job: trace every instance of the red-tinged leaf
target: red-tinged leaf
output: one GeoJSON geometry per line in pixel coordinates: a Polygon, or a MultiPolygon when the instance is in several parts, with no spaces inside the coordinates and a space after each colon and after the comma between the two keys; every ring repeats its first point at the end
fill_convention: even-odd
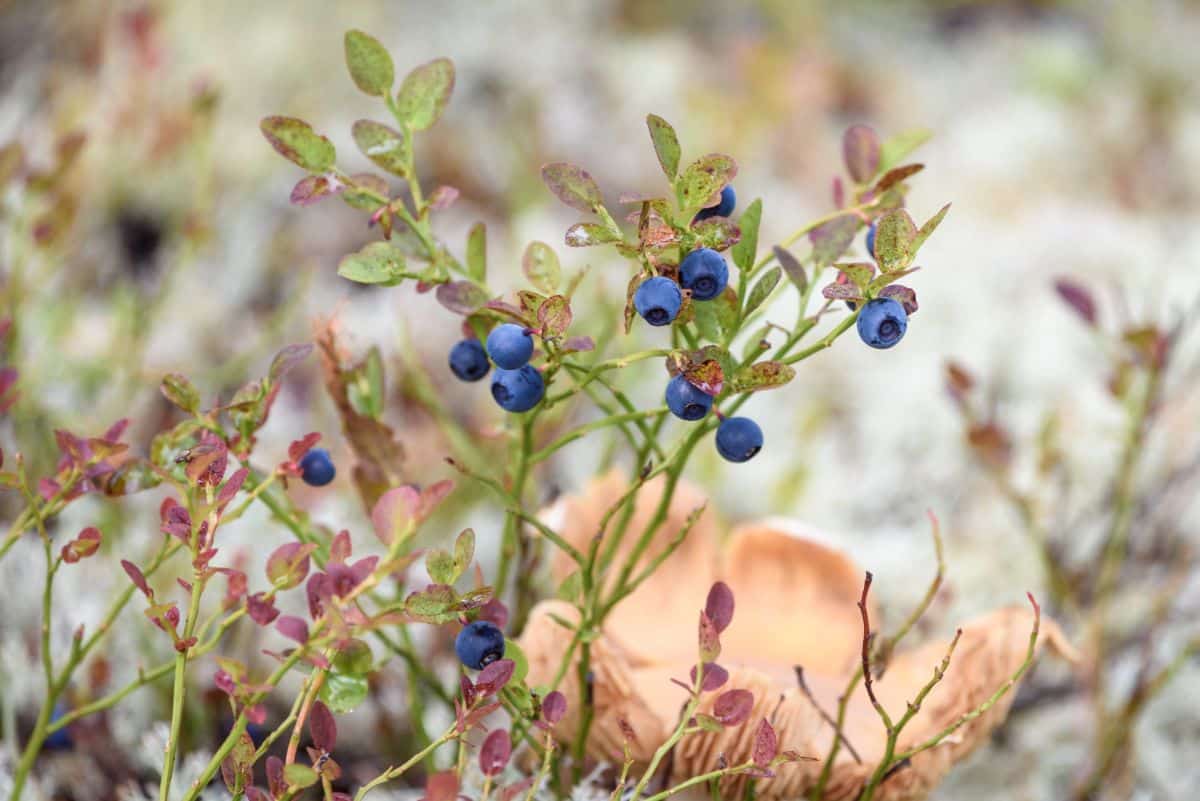
{"type": "Polygon", "coordinates": [[[217,502],[218,508],[223,510],[228,503],[233,499],[240,490],[249,474],[248,468],[243,467],[234,472],[223,484],[218,494],[217,502]]]}
{"type": "Polygon", "coordinates": [[[450,207],[458,198],[460,194],[459,190],[454,187],[446,185],[442,185],[435,188],[427,200],[427,207],[433,210],[442,210],[450,207]]]}
{"type": "Polygon", "coordinates": [[[345,563],[352,554],[353,550],[352,542],[348,530],[343,529],[336,534],[331,541],[329,561],[333,563],[345,563]]]}
{"type": "Polygon", "coordinates": [[[267,559],[266,574],[273,586],[280,590],[286,590],[297,586],[304,581],[310,571],[310,554],[316,550],[316,543],[309,543],[290,542],[278,547],[267,559]]]}
{"type": "Polygon", "coordinates": [[[713,584],[706,598],[705,613],[713,624],[718,633],[723,632],[731,623],[735,609],[734,595],[726,583],[719,581],[713,584]]]}
{"type": "Polygon", "coordinates": [[[472,314],[482,308],[489,300],[486,292],[479,286],[471,281],[461,280],[438,285],[435,296],[439,303],[452,312],[466,316],[472,314]]]}
{"type": "MultiPolygon", "coordinates": [[[[717,690],[728,681],[729,675],[725,669],[716,663],[706,663],[703,667],[703,672],[701,692],[711,692],[717,690]]],[[[690,676],[693,687],[695,685],[697,668],[693,666],[690,672],[690,676]]]]}
{"type": "Polygon", "coordinates": [[[724,251],[734,246],[741,240],[742,232],[740,226],[727,218],[717,217],[711,217],[703,220],[692,226],[693,232],[697,238],[700,246],[709,248],[719,251],[724,251]]]}
{"type": "Polygon", "coordinates": [[[795,370],[790,366],[781,362],[768,360],[754,364],[739,370],[733,375],[729,382],[732,391],[740,393],[770,389],[782,386],[790,382],[795,376],[795,370]]]}
{"type": "Polygon", "coordinates": [[[543,182],[560,201],[574,209],[586,212],[594,212],[602,206],[602,197],[599,189],[591,175],[585,170],[575,165],[563,162],[546,164],[541,171],[543,182]]]}
{"type": "Polygon", "coordinates": [[[854,181],[859,184],[865,183],[873,177],[879,168],[880,156],[880,142],[874,130],[865,125],[854,125],[847,129],[843,136],[843,157],[847,170],[854,181]]]}
{"type": "Polygon", "coordinates": [[[546,295],[556,293],[561,285],[562,273],[560,262],[556,253],[548,244],[538,241],[534,241],[529,243],[522,256],[522,268],[524,274],[534,288],[546,295]]]}
{"type": "Polygon", "coordinates": [[[284,616],[279,618],[276,623],[276,627],[279,632],[285,636],[301,644],[305,644],[308,639],[308,625],[301,619],[294,616],[284,616]]]}
{"type": "Polygon", "coordinates": [[[478,619],[489,621],[493,623],[499,628],[504,629],[507,625],[509,618],[509,612],[505,604],[500,600],[496,598],[492,598],[479,609],[478,619]]]}
{"type": "Polygon", "coordinates": [[[720,694],[713,703],[713,715],[725,726],[737,726],[747,720],[753,708],[754,702],[753,694],[749,691],[744,689],[731,689],[720,694]]]}
{"type": "Polygon", "coordinates": [[[889,297],[894,299],[902,305],[907,315],[912,316],[919,308],[915,291],[908,287],[897,284],[892,284],[882,289],[879,293],[880,297],[889,297]]]}
{"type": "Polygon", "coordinates": [[[379,499],[372,510],[371,517],[375,533],[383,544],[389,546],[400,536],[406,533],[410,526],[415,526],[415,515],[420,503],[420,494],[416,488],[409,484],[386,491],[379,499]]]}
{"type": "Polygon", "coordinates": [[[459,786],[459,780],[454,770],[431,774],[426,780],[425,794],[421,801],[457,801],[459,786]]]}
{"type": "Polygon", "coordinates": [[[573,317],[569,302],[563,295],[555,295],[546,299],[539,307],[537,313],[538,322],[542,328],[544,337],[557,337],[562,335],[571,324],[573,317]]]}
{"type": "Polygon", "coordinates": [[[75,563],[96,553],[102,543],[102,536],[100,530],[95,527],[87,527],[80,532],[75,539],[63,546],[61,553],[62,560],[67,563],[75,563]]]}
{"type": "Polygon", "coordinates": [[[508,732],[503,729],[498,729],[491,732],[484,741],[479,752],[479,764],[480,770],[485,776],[494,777],[502,773],[509,761],[512,751],[512,743],[508,732]]]}
{"type": "Polygon", "coordinates": [[[825,286],[822,290],[822,296],[830,300],[837,300],[858,301],[863,299],[861,292],[857,287],[847,283],[840,283],[836,282],[825,286]]]}
{"type": "Polygon", "coordinates": [[[768,721],[764,718],[756,731],[752,759],[757,766],[764,768],[769,766],[778,753],[778,742],[776,733],[768,721]]]}
{"type": "Polygon", "coordinates": [[[699,655],[702,662],[713,662],[719,657],[721,650],[718,630],[706,613],[701,612],[698,630],[699,655]]]}
{"type": "Polygon", "coordinates": [[[710,359],[687,367],[683,374],[688,382],[703,392],[714,397],[719,395],[724,388],[725,377],[719,361],[710,359]]]}
{"type": "Polygon", "coordinates": [[[294,441],[289,445],[288,452],[288,456],[290,461],[297,463],[321,440],[321,434],[316,432],[310,432],[300,439],[294,441]]]}
{"type": "Polygon", "coordinates": [[[833,218],[810,231],[808,236],[812,246],[812,259],[818,271],[832,264],[844,254],[852,242],[863,223],[857,215],[847,213],[833,218]]]}
{"type": "Polygon", "coordinates": [[[315,746],[326,753],[334,751],[337,739],[337,727],[333,714],[325,704],[318,700],[313,705],[310,711],[308,723],[310,735],[315,746]]]}
{"type": "Polygon", "coordinates": [[[923,170],[924,164],[910,164],[892,168],[885,173],[879,180],[874,187],[874,191],[878,194],[885,192],[889,189],[923,170]]]}
{"type": "Polygon", "coordinates": [[[271,116],[262,120],[260,128],[267,140],[278,153],[302,168],[314,173],[324,173],[334,166],[336,155],[334,147],[328,139],[316,133],[308,123],[298,119],[279,116],[271,116]]]}
{"type": "Polygon", "coordinates": [[[532,776],[528,776],[510,785],[506,786],[500,790],[500,801],[513,801],[519,796],[527,792],[536,779],[532,776]]]}
{"type": "Polygon", "coordinates": [[[548,724],[553,725],[563,718],[567,710],[567,701],[565,695],[558,691],[552,691],[543,698],[541,704],[542,717],[548,724]]]}
{"type": "Polygon", "coordinates": [[[1094,326],[1097,318],[1096,305],[1091,292],[1081,285],[1069,279],[1059,278],[1054,282],[1054,287],[1061,300],[1066,304],[1088,325],[1094,326]]]}
{"type": "Polygon", "coordinates": [[[121,564],[130,579],[142,594],[153,601],[153,593],[148,584],[142,571],[135,565],[127,560],[121,560],[121,564]]]}
{"type": "Polygon", "coordinates": [[[266,593],[259,592],[251,595],[246,598],[247,613],[254,622],[261,626],[268,626],[279,617],[279,610],[275,607],[273,599],[266,593]]]}
{"type": "Polygon", "coordinates": [[[341,193],[346,187],[344,183],[327,175],[308,175],[300,180],[292,189],[289,198],[291,203],[302,207],[311,205],[326,197],[341,193]]]}
{"type": "Polygon", "coordinates": [[[515,662],[511,659],[501,659],[490,663],[481,670],[475,683],[476,692],[485,697],[500,691],[511,679],[515,670],[515,662]]]}
{"type": "Polygon", "coordinates": [[[244,790],[247,801],[271,801],[271,797],[262,789],[251,785],[244,790]]]}
{"type": "Polygon", "coordinates": [[[284,763],[279,757],[272,755],[267,758],[265,766],[265,770],[267,778],[269,791],[273,798],[278,799],[286,792],[286,781],[284,775],[284,763]]]}
{"type": "Polygon", "coordinates": [[[595,350],[595,341],[589,336],[583,336],[579,337],[571,337],[565,340],[562,346],[562,350],[566,352],[589,352],[595,350]]]}

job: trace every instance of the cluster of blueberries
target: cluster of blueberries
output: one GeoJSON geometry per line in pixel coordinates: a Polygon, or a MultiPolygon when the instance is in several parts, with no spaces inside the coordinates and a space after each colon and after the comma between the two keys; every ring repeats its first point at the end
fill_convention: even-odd
{"type": "Polygon", "coordinates": [[[516,324],[504,323],[493,329],[487,337],[486,348],[475,338],[461,340],[452,347],[449,356],[449,367],[456,377],[465,382],[479,381],[487,375],[493,362],[497,368],[491,382],[491,393],[498,406],[509,412],[524,412],[533,408],[544,396],[545,386],[541,373],[528,363],[533,353],[534,345],[530,330],[516,324]]]}

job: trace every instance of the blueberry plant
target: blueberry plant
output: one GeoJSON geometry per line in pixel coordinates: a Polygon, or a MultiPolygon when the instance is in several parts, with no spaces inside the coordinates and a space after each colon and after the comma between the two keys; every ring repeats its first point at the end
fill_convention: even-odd
{"type": "MultiPolygon", "coordinates": [[[[422,765],[427,801],[455,799],[472,759],[483,779],[480,801],[494,791],[506,801],[549,789],[562,797],[587,769],[588,712],[574,742],[560,743],[554,729],[566,711],[566,698],[550,688],[526,686],[527,658],[505,633],[518,633],[541,591],[538,570],[553,547],[576,566],[560,593],[578,609],[568,652],[583,685],[591,678],[591,640],[607,618],[687,537],[686,528],[648,568],[642,565],[691,457],[704,442],[733,464],[772,448],[770,423],[739,414],[751,394],[788,385],[800,363],[828,349],[852,327],[872,349],[897,346],[918,308],[915,291],[897,282],[916,271],[918,250],[944,219],[948,205],[918,225],[904,205],[909,182],[923,167],[905,160],[925,137],[911,133],[882,141],[867,126],[852,126],[842,140],[846,177],[834,181],[831,211],[770,248],[759,248],[762,200],[738,206],[735,159],[715,152],[686,161],[674,128],[654,114],[646,122],[663,177],[661,193],[620,196],[614,212],[589,171],[564,161],[547,164],[540,175],[552,195],[585,217],[565,231],[565,247],[609,249],[627,274],[623,316],[602,331],[576,330],[576,310],[590,304],[583,271],[570,275],[551,245],[532,241],[521,259],[526,284],[506,293],[489,271],[485,227],[475,224],[461,248],[440,239],[434,222],[459,194],[444,184],[426,192],[417,169],[418,137],[438,123],[455,87],[454,64],[438,58],[397,78],[391,54],[365,32],[350,31],[343,42],[350,76],[360,90],[379,99],[388,122],[360,119],[350,129],[360,153],[384,174],[345,169],[331,142],[299,118],[265,117],[261,130],[273,149],[307,173],[292,189],[291,202],[304,207],[335,196],[364,214],[379,238],[339,261],[338,274],[348,281],[387,288],[411,281],[453,315],[461,336],[443,363],[448,374],[469,385],[486,378],[509,444],[506,463],[469,457],[470,438],[448,414],[437,417],[455,451],[448,468],[495,499],[505,515],[495,574],[484,576],[469,528],[439,547],[417,550],[416,537],[455,487],[448,479],[419,486],[403,481],[401,439],[383,420],[383,368],[377,348],[357,362],[343,349],[335,323],[322,327],[315,341],[327,389],[340,418],[351,463],[336,465],[317,432],[296,437],[284,460],[263,453],[257,440],[288,373],[313,352],[312,345],[290,345],[275,357],[266,376],[242,386],[228,402],[205,408],[201,390],[180,373],[165,377],[161,389],[182,419],[156,436],[144,458],[122,443],[123,423],[94,438],[59,432],[60,460],[52,476],[28,476],[21,458],[0,480],[24,498],[24,508],[0,544],[0,559],[29,531],[40,537],[45,553],[45,599],[41,648],[47,693],[15,770],[11,799],[21,798],[41,752],[75,722],[117,705],[143,686],[168,681],[171,707],[158,796],[192,801],[218,777],[236,798],[283,801],[304,796],[358,800],[422,765]],[[120,495],[153,486],[167,490],[159,512],[163,540],[152,559],[119,563],[130,582],[94,631],[77,630],[66,660],[51,659],[51,599],[56,576],[99,552],[105,535],[89,526],[56,551],[47,525],[67,504],[86,494],[120,495]],[[629,489],[606,515],[605,530],[584,550],[570,544],[537,514],[539,474],[560,450],[600,432],[615,433],[629,454],[629,489]],[[363,702],[380,653],[401,660],[407,669],[415,750],[402,761],[351,787],[337,757],[337,717],[363,702]],[[78,670],[104,641],[113,621],[132,603],[173,650],[172,659],[140,671],[127,685],[64,707],[78,670]],[[296,478],[315,489],[349,479],[360,495],[383,552],[355,558],[351,534],[314,525],[283,490],[296,478]],[[233,722],[193,783],[171,792],[182,751],[189,685],[207,681],[218,690],[233,722]],[[265,576],[253,576],[222,560],[222,529],[259,504],[295,538],[269,555],[265,576]],[[463,670],[452,687],[430,669],[411,629],[419,624],[447,629],[463,670]],[[230,631],[255,625],[283,644],[267,649],[274,666],[267,672],[220,653],[230,631]],[[642,362],[661,364],[662,405],[638,409],[623,381],[627,368],[642,362]],[[664,481],[662,499],[644,527],[631,525],[637,493],[656,476],[664,481]],[[270,716],[267,698],[293,676],[300,686],[286,715],[270,716]],[[633,351],[623,346],[635,325],[661,341],[658,347],[633,351]],[[450,721],[442,732],[426,731],[425,704],[441,704],[450,721]],[[438,772],[435,757],[443,746],[457,747],[453,769],[438,772]],[[186,565],[176,586],[154,580],[166,565],[186,565]],[[422,557],[429,584],[413,584],[407,570],[422,557]],[[519,752],[532,767],[521,780],[507,770],[519,752]],[[216,672],[198,676],[198,659],[213,654],[216,672]],[[203,612],[218,583],[225,589],[215,612],[203,612]],[[848,256],[865,231],[867,257],[848,256]],[[788,296],[795,313],[775,316],[788,296]]],[[[696,666],[683,682],[690,699],[679,726],[638,778],[627,760],[612,793],[660,801],[683,787],[735,774],[760,777],[803,756],[779,750],[769,721],[754,722],[755,756],[669,788],[658,786],[658,767],[682,738],[699,730],[747,724],[747,690],[728,690],[716,697],[714,715],[695,715],[702,696],[720,691],[728,675],[713,662],[734,602],[720,583],[703,603],[696,666]]],[[[895,764],[887,762],[862,791],[869,799],[895,764]]],[[[863,677],[869,691],[871,676],[865,643],[863,677]]]]}

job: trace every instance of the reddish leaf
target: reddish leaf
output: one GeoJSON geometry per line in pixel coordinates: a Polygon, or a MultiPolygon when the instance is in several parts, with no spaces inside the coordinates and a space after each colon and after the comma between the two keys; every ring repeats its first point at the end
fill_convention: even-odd
{"type": "Polygon", "coordinates": [[[493,731],[488,735],[480,749],[479,756],[479,766],[481,771],[485,776],[494,777],[500,774],[508,764],[512,751],[512,743],[508,732],[502,728],[493,731]]]}
{"type": "Polygon", "coordinates": [[[907,315],[913,315],[919,308],[915,291],[908,287],[897,284],[893,284],[883,288],[880,292],[880,297],[889,297],[894,299],[901,304],[907,315]]]}
{"type": "MultiPolygon", "coordinates": [[[[710,662],[703,665],[703,675],[701,689],[702,692],[711,692],[716,690],[723,686],[728,680],[729,674],[725,669],[716,663],[710,662]]],[[[695,686],[697,667],[693,666],[690,673],[691,681],[691,686],[695,686]]]]}
{"type": "Polygon", "coordinates": [[[481,670],[475,683],[476,691],[483,696],[491,695],[504,687],[512,677],[515,669],[515,662],[510,659],[500,659],[489,664],[481,670]]]}
{"type": "Polygon", "coordinates": [[[565,714],[567,710],[567,700],[563,693],[557,691],[553,691],[543,698],[541,704],[542,717],[548,723],[552,725],[556,724],[565,714]]]}
{"type": "Polygon", "coordinates": [[[304,581],[310,571],[310,555],[317,547],[315,543],[307,543],[289,542],[277,548],[268,558],[266,568],[266,575],[274,587],[281,590],[293,589],[304,581]]]}
{"type": "Polygon", "coordinates": [[[310,735],[315,746],[327,753],[333,751],[337,738],[337,726],[333,715],[326,705],[320,701],[316,701],[310,710],[308,723],[310,735]]]}
{"type": "Polygon", "coordinates": [[[277,630],[285,636],[301,644],[307,643],[308,637],[308,625],[301,619],[294,616],[285,616],[278,619],[276,626],[277,630]]]}
{"type": "Polygon", "coordinates": [[[713,705],[713,714],[724,726],[737,726],[747,720],[753,708],[754,698],[750,691],[743,689],[731,689],[718,696],[713,705]]]}
{"type": "Polygon", "coordinates": [[[843,136],[843,158],[851,178],[858,184],[864,183],[870,179],[879,168],[880,156],[880,142],[874,130],[864,125],[854,125],[847,129],[843,136]]]}
{"type": "Polygon", "coordinates": [[[121,565],[131,580],[140,591],[149,599],[153,600],[153,593],[148,584],[142,571],[134,564],[126,560],[121,560],[121,565]]]}
{"type": "Polygon", "coordinates": [[[258,592],[246,598],[247,613],[254,622],[262,626],[268,625],[275,621],[280,614],[273,601],[266,593],[258,592]]]}
{"type": "Polygon", "coordinates": [[[101,532],[96,527],[86,527],[75,539],[63,546],[61,553],[62,560],[67,563],[75,563],[96,553],[101,544],[102,538],[101,532]]]}
{"type": "Polygon", "coordinates": [[[718,631],[714,624],[705,613],[701,611],[698,632],[699,650],[701,661],[706,662],[714,662],[720,654],[721,650],[718,631]]]}
{"type": "Polygon", "coordinates": [[[1089,325],[1096,325],[1096,306],[1091,292],[1079,284],[1065,278],[1060,278],[1055,281],[1054,287],[1060,298],[1082,319],[1089,325]]]}
{"type": "Polygon", "coordinates": [[[277,799],[282,797],[287,789],[286,781],[284,777],[284,763],[279,757],[271,755],[267,759],[265,765],[265,770],[268,782],[268,789],[272,796],[277,799]]]}
{"type": "Polygon", "coordinates": [[[718,581],[711,586],[706,601],[705,612],[719,633],[724,631],[729,625],[732,619],[735,607],[733,593],[725,582],[718,581]]]}
{"type": "Polygon", "coordinates": [[[688,382],[703,392],[714,397],[720,394],[724,387],[725,377],[719,361],[710,359],[697,364],[690,365],[683,374],[688,382]]]}
{"type": "Polygon", "coordinates": [[[459,788],[459,779],[453,770],[432,774],[426,779],[425,794],[422,801],[456,801],[459,788]]]}
{"type": "Polygon", "coordinates": [[[767,768],[778,753],[778,746],[777,735],[768,721],[764,718],[756,731],[752,759],[758,767],[767,768]]]}

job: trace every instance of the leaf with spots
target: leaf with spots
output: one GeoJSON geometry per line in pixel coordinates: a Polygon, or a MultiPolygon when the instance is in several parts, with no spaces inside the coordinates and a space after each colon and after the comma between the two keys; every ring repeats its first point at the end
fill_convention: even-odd
{"type": "Polygon", "coordinates": [[[790,366],[778,361],[763,361],[744,368],[735,373],[730,382],[730,387],[733,392],[752,392],[780,387],[790,382],[795,376],[795,370],[790,366]]]}
{"type": "Polygon", "coordinates": [[[675,130],[665,119],[651,113],[647,118],[647,124],[657,157],[661,167],[668,180],[674,181],[678,172],[681,148],[675,130]]]}
{"type": "Polygon", "coordinates": [[[402,133],[382,123],[360,118],[353,124],[351,132],[355,142],[361,152],[380,168],[399,176],[406,176],[407,144],[402,133]]]}
{"type": "Polygon", "coordinates": [[[522,266],[524,274],[533,286],[540,291],[547,294],[551,294],[557,291],[561,283],[562,276],[560,263],[557,255],[553,249],[544,242],[534,241],[527,246],[522,258],[522,266]]]}
{"type": "Polygon", "coordinates": [[[762,210],[762,199],[756,199],[743,211],[738,220],[741,236],[732,248],[732,257],[735,265],[742,271],[748,273],[753,269],[758,243],[758,239],[762,210]]]}
{"type": "Polygon", "coordinates": [[[679,175],[675,182],[676,199],[682,216],[689,219],[701,209],[713,204],[714,199],[723,188],[733,180],[737,173],[737,165],[733,158],[723,154],[709,154],[692,163],[679,175]]]}
{"type": "Polygon", "coordinates": [[[541,171],[543,182],[560,201],[576,210],[595,213],[603,204],[599,188],[590,174],[579,166],[564,162],[546,164],[541,171]]]}
{"type": "Polygon", "coordinates": [[[569,327],[573,317],[569,301],[563,295],[553,295],[542,302],[537,311],[537,319],[541,326],[543,336],[551,338],[561,336],[569,327]]]}
{"type": "Polygon", "coordinates": [[[782,267],[775,266],[763,274],[751,290],[748,296],[743,314],[743,318],[747,317],[764,303],[777,286],[782,276],[782,267]]]}
{"type": "Polygon", "coordinates": [[[281,116],[268,116],[261,121],[260,128],[265,137],[276,151],[293,163],[313,173],[324,173],[334,166],[336,155],[335,148],[327,138],[316,133],[308,123],[299,119],[281,116]]]}
{"type": "Polygon", "coordinates": [[[396,109],[401,119],[414,130],[421,131],[429,129],[438,121],[447,105],[455,84],[455,67],[449,59],[439,58],[414,68],[404,79],[396,96],[396,109]]]}
{"type": "Polygon", "coordinates": [[[387,96],[390,92],[394,79],[394,67],[390,54],[377,39],[360,30],[349,30],[344,37],[345,60],[353,81],[360,90],[369,95],[380,96],[387,96]]]}

